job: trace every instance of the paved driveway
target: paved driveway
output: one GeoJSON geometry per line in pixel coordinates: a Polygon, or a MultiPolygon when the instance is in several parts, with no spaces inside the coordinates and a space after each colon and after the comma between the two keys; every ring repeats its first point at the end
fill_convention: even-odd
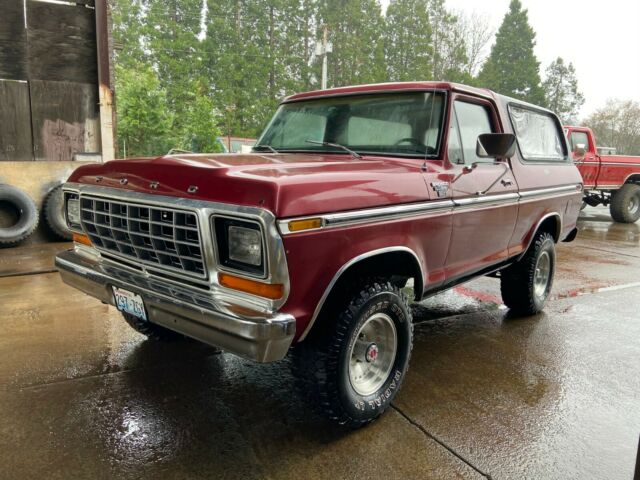
{"type": "Polygon", "coordinates": [[[410,373],[389,413],[369,427],[352,433],[324,422],[307,408],[293,390],[287,361],[264,365],[254,364],[190,341],[169,345],[153,344],[128,328],[115,310],[63,285],[47,260],[60,245],[0,251],[0,284],[0,478],[227,478],[231,479],[342,478],[410,479],[479,478],[630,479],[633,475],[640,425],[640,225],[614,225],[603,209],[587,209],[581,220],[579,238],[573,243],[560,245],[554,297],[543,315],[513,320],[501,304],[497,280],[483,278],[430,299],[415,307],[416,335],[410,373]],[[22,274],[35,268],[43,273],[22,274]]]}

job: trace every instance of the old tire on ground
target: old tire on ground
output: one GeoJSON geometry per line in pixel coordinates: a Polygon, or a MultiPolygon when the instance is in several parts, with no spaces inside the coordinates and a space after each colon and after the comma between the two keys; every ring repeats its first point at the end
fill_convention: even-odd
{"type": "Polygon", "coordinates": [[[6,227],[0,229],[0,247],[8,247],[16,245],[23,241],[31,235],[37,227],[39,219],[38,209],[32,199],[23,191],[15,187],[8,185],[0,185],[0,205],[4,204],[14,211],[17,219],[13,225],[6,227]]]}
{"type": "Polygon", "coordinates": [[[400,387],[408,368],[413,339],[412,315],[406,298],[397,287],[386,281],[373,281],[365,284],[360,292],[352,296],[339,314],[321,320],[311,335],[293,349],[292,369],[298,385],[316,408],[329,419],[352,428],[362,427],[380,416],[391,403],[400,387]]]}
{"type": "Polygon", "coordinates": [[[151,339],[156,341],[171,342],[177,341],[185,339],[184,335],[178,333],[156,324],[141,319],[133,315],[124,312],[120,312],[125,320],[133,329],[151,339]]]}
{"type": "Polygon", "coordinates": [[[541,312],[551,291],[555,269],[555,243],[553,237],[548,232],[539,232],[536,236],[524,256],[516,263],[501,271],[501,292],[503,301],[513,314],[525,316],[541,312]]]}
{"type": "Polygon", "coordinates": [[[610,207],[610,213],[614,221],[621,223],[635,223],[640,217],[640,185],[632,184],[625,184],[618,190],[612,196],[610,207]]]}
{"type": "Polygon", "coordinates": [[[64,212],[64,198],[61,184],[50,191],[45,198],[43,208],[45,221],[52,233],[61,240],[66,240],[70,241],[72,238],[72,233],[67,227],[64,212]]]}

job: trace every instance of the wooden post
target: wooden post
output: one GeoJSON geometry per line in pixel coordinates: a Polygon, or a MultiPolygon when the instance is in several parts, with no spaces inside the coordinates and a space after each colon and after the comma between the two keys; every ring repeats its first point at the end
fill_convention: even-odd
{"type": "Polygon", "coordinates": [[[96,39],[98,70],[98,80],[100,115],[100,126],[102,154],[102,161],[108,161],[115,158],[114,113],[113,104],[113,91],[111,79],[111,58],[109,44],[109,33],[107,4],[107,0],[95,0],[96,39]]]}

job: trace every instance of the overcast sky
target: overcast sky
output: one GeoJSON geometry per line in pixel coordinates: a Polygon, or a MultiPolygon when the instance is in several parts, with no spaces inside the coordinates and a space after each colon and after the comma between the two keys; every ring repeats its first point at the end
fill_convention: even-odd
{"type": "MultiPolygon", "coordinates": [[[[536,55],[541,63],[542,74],[549,63],[559,56],[575,65],[579,86],[586,100],[581,113],[585,116],[604,105],[609,98],[631,99],[640,102],[640,0],[520,0],[529,13],[529,21],[537,35],[536,55]]],[[[475,12],[487,16],[494,29],[498,30],[511,0],[445,0],[449,8],[469,13],[475,12]]],[[[385,10],[390,0],[380,0],[385,10]]]]}

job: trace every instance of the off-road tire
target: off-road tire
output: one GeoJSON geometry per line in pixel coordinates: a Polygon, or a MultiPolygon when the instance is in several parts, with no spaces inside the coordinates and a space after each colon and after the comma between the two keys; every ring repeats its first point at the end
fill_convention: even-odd
{"type": "Polygon", "coordinates": [[[152,340],[166,342],[173,342],[185,339],[184,335],[178,333],[156,324],[141,319],[133,315],[121,311],[121,313],[124,319],[133,329],[152,340]]]}
{"type": "Polygon", "coordinates": [[[411,311],[407,299],[400,289],[387,281],[375,281],[368,283],[362,282],[362,289],[348,299],[339,313],[326,318],[319,318],[318,323],[307,338],[292,350],[292,370],[297,386],[319,412],[331,420],[351,428],[359,428],[378,418],[390,405],[399,389],[407,371],[413,342],[413,328],[411,311]],[[390,361],[391,368],[382,385],[374,392],[365,396],[358,394],[351,383],[349,364],[353,347],[361,327],[374,316],[383,314],[392,319],[396,334],[396,347],[395,354],[390,361]]]}
{"type": "Polygon", "coordinates": [[[614,221],[620,223],[635,223],[640,217],[640,185],[632,184],[625,184],[617,191],[612,196],[610,206],[610,214],[614,221]]]}
{"type": "Polygon", "coordinates": [[[64,197],[61,184],[50,191],[45,198],[43,205],[44,219],[51,232],[58,238],[62,240],[71,241],[72,239],[72,233],[67,227],[64,212],[64,197]]]}
{"type": "Polygon", "coordinates": [[[526,316],[533,315],[542,311],[552,288],[555,269],[555,243],[553,238],[548,232],[539,232],[536,236],[524,256],[516,263],[501,271],[501,293],[503,301],[513,314],[520,316],[526,316]],[[549,263],[548,279],[543,294],[536,293],[537,272],[541,258],[546,255],[549,263]]]}
{"type": "Polygon", "coordinates": [[[0,185],[0,203],[5,202],[13,206],[17,212],[18,218],[15,224],[5,228],[0,228],[0,248],[5,247],[12,247],[24,241],[34,232],[38,225],[39,221],[39,212],[34,202],[25,192],[15,187],[8,185],[0,185]]]}

